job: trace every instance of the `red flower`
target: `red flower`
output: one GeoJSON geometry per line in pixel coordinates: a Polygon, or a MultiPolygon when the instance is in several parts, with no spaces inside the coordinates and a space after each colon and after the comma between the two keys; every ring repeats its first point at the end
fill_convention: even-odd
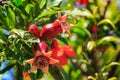
{"type": "Polygon", "coordinates": [[[50,51],[46,53],[47,46],[45,42],[41,42],[41,43],[35,45],[33,49],[33,54],[34,52],[35,57],[26,61],[27,63],[32,64],[32,67],[30,71],[33,71],[37,69],[41,69],[43,71],[41,72],[48,73],[48,68],[49,64],[55,64],[59,62],[58,60],[54,59],[51,57],[52,51],[50,51]]]}
{"type": "Polygon", "coordinates": [[[56,37],[59,33],[66,32],[70,35],[70,33],[69,29],[71,25],[72,24],[67,23],[66,20],[66,15],[67,17],[66,13],[64,16],[61,16],[60,12],[58,12],[58,19],[56,20],[52,23],[44,25],[41,31],[40,36],[41,39],[50,39],[56,37]]]}
{"type": "Polygon", "coordinates": [[[28,28],[30,29],[28,29],[30,33],[38,37],[39,37],[40,33],[39,29],[38,28],[35,24],[33,24],[28,28]]]}
{"type": "Polygon", "coordinates": [[[92,30],[94,33],[97,32],[97,28],[98,27],[94,26],[93,25],[92,30]]]}
{"type": "Polygon", "coordinates": [[[76,0],[76,2],[82,5],[83,4],[84,5],[88,4],[88,0],[76,0]]]}
{"type": "Polygon", "coordinates": [[[31,79],[28,73],[24,71],[23,72],[23,80],[31,80],[31,79]]]}
{"type": "Polygon", "coordinates": [[[68,55],[70,57],[75,57],[76,55],[72,47],[73,46],[68,45],[70,46],[59,46],[59,44],[58,44],[56,39],[53,39],[51,49],[52,53],[52,57],[55,59],[59,60],[60,65],[64,65],[67,64],[68,60],[67,59],[68,55]]]}

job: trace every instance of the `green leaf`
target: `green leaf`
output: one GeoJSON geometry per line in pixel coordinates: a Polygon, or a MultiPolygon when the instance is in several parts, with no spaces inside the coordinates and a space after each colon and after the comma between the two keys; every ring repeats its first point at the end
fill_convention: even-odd
{"type": "Polygon", "coordinates": [[[43,72],[41,70],[37,70],[37,79],[41,79],[43,76],[43,72]]]}
{"type": "Polygon", "coordinates": [[[50,16],[57,13],[56,11],[48,9],[47,9],[43,11],[39,16],[35,18],[35,20],[39,20],[41,18],[46,16],[50,16]]]}
{"type": "Polygon", "coordinates": [[[65,38],[62,37],[58,35],[56,38],[68,45],[68,44],[65,38]]]}
{"type": "Polygon", "coordinates": [[[101,20],[98,24],[99,25],[107,23],[109,23],[115,31],[117,30],[116,27],[111,20],[107,19],[105,19],[101,20]]]}
{"type": "Polygon", "coordinates": [[[0,44],[6,44],[6,42],[4,42],[1,38],[0,40],[0,44]]]}
{"type": "Polygon", "coordinates": [[[98,7],[95,7],[93,11],[93,14],[95,17],[98,7]]]}
{"type": "Polygon", "coordinates": [[[15,33],[16,34],[22,38],[24,38],[24,36],[27,31],[25,31],[17,29],[13,29],[12,28],[11,33],[15,33]]]}
{"type": "Polygon", "coordinates": [[[41,10],[44,6],[46,2],[46,0],[42,0],[40,4],[40,5],[41,10]]]}
{"type": "Polygon", "coordinates": [[[92,76],[88,76],[88,79],[92,80],[96,80],[97,79],[92,76]]]}
{"type": "Polygon", "coordinates": [[[87,50],[90,51],[96,46],[96,42],[94,41],[89,41],[87,45],[87,50]]]}
{"type": "Polygon", "coordinates": [[[11,29],[15,28],[15,14],[11,8],[9,7],[7,8],[8,14],[7,13],[9,21],[9,22],[11,26],[11,29]]]}
{"type": "MultiPolygon", "coordinates": [[[[82,25],[80,21],[76,24],[76,28],[80,28],[81,29],[85,32],[86,32],[86,33],[89,37],[93,36],[91,34],[86,28],[83,24],[82,25]]],[[[80,31],[79,32],[80,34],[80,31]]]]}
{"type": "Polygon", "coordinates": [[[31,4],[27,4],[25,8],[25,11],[29,14],[30,11],[32,7],[35,7],[31,4]]]}
{"type": "Polygon", "coordinates": [[[103,66],[101,70],[102,72],[106,70],[106,69],[112,67],[110,66],[115,66],[116,65],[120,66],[120,63],[118,62],[111,62],[111,63],[105,66],[103,66]]]}
{"type": "Polygon", "coordinates": [[[6,37],[3,33],[3,30],[5,29],[1,28],[0,29],[0,43],[4,43],[2,44],[6,43],[7,38],[6,37]]]}
{"type": "Polygon", "coordinates": [[[14,0],[15,4],[18,6],[22,5],[22,0],[14,0]]]}
{"type": "Polygon", "coordinates": [[[29,39],[25,42],[35,43],[39,43],[40,41],[40,39],[39,38],[35,39],[36,38],[31,38],[29,39]]]}
{"type": "Polygon", "coordinates": [[[10,29],[9,21],[7,15],[6,14],[6,10],[2,9],[0,5],[0,23],[6,27],[8,29],[10,29]]]}
{"type": "Polygon", "coordinates": [[[51,1],[47,3],[47,8],[54,7],[52,6],[57,6],[63,1],[61,0],[51,0],[51,1]]]}
{"type": "Polygon", "coordinates": [[[27,18],[26,16],[21,9],[17,8],[14,4],[9,1],[7,3],[13,7],[17,12],[17,14],[18,12],[25,21],[27,18]]]}
{"type": "Polygon", "coordinates": [[[98,41],[97,45],[105,44],[105,43],[113,41],[113,42],[117,42],[120,43],[120,39],[114,36],[107,36],[103,38],[98,41]]]}
{"type": "Polygon", "coordinates": [[[77,18],[78,16],[82,16],[93,17],[93,16],[90,11],[86,9],[84,10],[80,10],[76,8],[72,11],[68,11],[70,10],[66,11],[67,14],[77,18]]]}

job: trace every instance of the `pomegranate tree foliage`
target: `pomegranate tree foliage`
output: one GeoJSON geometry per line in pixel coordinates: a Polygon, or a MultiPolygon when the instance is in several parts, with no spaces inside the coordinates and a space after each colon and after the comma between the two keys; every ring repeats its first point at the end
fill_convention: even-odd
{"type": "MultiPolygon", "coordinates": [[[[119,40],[120,32],[119,34],[120,26],[120,9],[117,0],[89,0],[87,1],[89,2],[84,4],[84,8],[79,5],[75,5],[75,0],[5,0],[1,0],[0,5],[0,64],[6,60],[9,60],[9,62],[4,69],[0,69],[0,79],[8,71],[12,68],[14,68],[14,73],[16,80],[35,80],[40,79],[45,80],[43,79],[56,80],[85,80],[89,79],[94,80],[115,80],[120,79],[120,47],[120,38],[119,40]],[[42,30],[43,26],[49,23],[53,23],[58,17],[58,10],[62,15],[67,14],[67,22],[72,24],[72,27],[70,29],[71,35],[69,36],[65,33],[58,34],[55,38],[58,40],[59,44],[64,45],[68,45],[69,43],[73,47],[76,54],[76,57],[68,58],[69,61],[66,65],[62,66],[59,65],[49,66],[49,72],[46,76],[41,70],[37,70],[33,72],[30,72],[31,65],[30,65],[25,61],[34,57],[34,54],[32,53],[32,49],[35,44],[39,42],[44,41],[48,44],[48,48],[50,48],[51,43],[51,39],[47,40],[44,40],[40,39],[27,31],[30,25],[34,24],[38,26],[39,30],[42,30]]],[[[80,0],[76,0],[78,3],[82,5],[83,4],[78,2],[80,0]]],[[[49,33],[48,36],[50,35],[49,33]]]]}

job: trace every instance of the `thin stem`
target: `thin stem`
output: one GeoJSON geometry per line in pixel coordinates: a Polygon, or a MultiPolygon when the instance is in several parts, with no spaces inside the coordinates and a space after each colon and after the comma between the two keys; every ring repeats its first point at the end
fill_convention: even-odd
{"type": "Polygon", "coordinates": [[[105,17],[105,16],[107,9],[111,2],[111,0],[105,0],[105,5],[104,9],[101,14],[101,19],[104,19],[105,17]]]}

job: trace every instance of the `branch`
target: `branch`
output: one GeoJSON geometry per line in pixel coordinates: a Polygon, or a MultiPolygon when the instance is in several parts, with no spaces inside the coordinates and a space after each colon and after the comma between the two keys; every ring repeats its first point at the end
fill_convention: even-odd
{"type": "Polygon", "coordinates": [[[105,0],[105,5],[104,9],[101,14],[101,19],[104,19],[105,17],[105,16],[107,9],[111,2],[111,0],[105,0]]]}

